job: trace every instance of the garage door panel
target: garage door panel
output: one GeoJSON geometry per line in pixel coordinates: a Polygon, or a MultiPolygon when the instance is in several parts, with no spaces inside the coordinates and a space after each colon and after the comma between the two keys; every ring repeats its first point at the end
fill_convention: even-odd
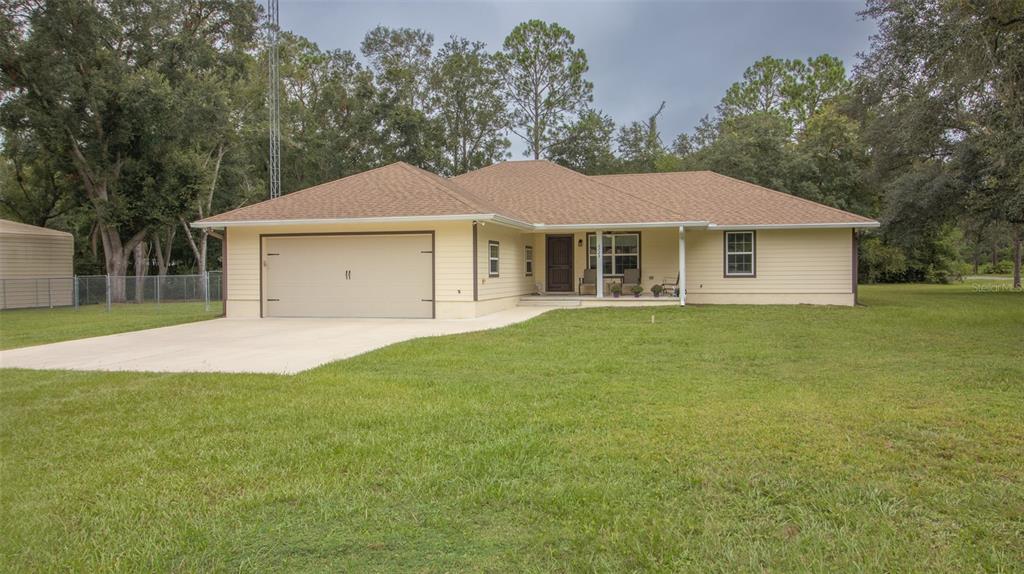
{"type": "Polygon", "coordinates": [[[266,316],[289,317],[397,317],[428,318],[433,317],[433,263],[431,236],[421,235],[363,235],[276,237],[265,237],[264,307],[266,316]]]}

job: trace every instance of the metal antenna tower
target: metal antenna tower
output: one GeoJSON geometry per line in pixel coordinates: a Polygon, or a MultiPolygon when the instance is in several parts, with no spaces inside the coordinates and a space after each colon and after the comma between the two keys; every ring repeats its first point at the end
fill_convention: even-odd
{"type": "Polygon", "coordinates": [[[281,177],[280,150],[280,116],[278,38],[279,24],[279,0],[268,0],[268,50],[269,76],[268,97],[269,119],[269,177],[270,199],[280,197],[281,177]]]}

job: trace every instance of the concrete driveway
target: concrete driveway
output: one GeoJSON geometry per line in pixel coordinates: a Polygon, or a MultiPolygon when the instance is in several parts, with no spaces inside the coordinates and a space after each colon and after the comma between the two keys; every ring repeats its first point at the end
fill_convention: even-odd
{"type": "Polygon", "coordinates": [[[453,320],[406,319],[219,319],[113,335],[0,351],[0,367],[116,371],[296,373],[333,361],[347,358],[389,345],[416,338],[470,332],[497,328],[527,320],[550,309],[535,307],[519,307],[478,318],[453,320]]]}

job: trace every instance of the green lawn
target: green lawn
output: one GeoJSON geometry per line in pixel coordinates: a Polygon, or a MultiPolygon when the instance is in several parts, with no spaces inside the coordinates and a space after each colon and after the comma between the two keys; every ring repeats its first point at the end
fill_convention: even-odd
{"type": "Polygon", "coordinates": [[[562,310],[498,331],[412,341],[290,377],[273,376],[3,371],[0,386],[0,571],[270,571],[720,571],[1020,571],[1024,565],[1024,294],[987,284],[950,286],[864,286],[862,308],[718,307],[562,310]]]}
{"type": "Polygon", "coordinates": [[[105,305],[89,305],[78,308],[36,309],[20,309],[0,311],[0,350],[125,332],[197,321],[217,317],[222,313],[222,302],[211,302],[209,311],[205,311],[205,303],[122,304],[113,306],[108,314],[105,305]]]}

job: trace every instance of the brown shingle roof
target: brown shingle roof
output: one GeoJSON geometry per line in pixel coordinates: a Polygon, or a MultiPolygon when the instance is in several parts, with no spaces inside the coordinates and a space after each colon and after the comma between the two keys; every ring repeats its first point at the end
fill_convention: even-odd
{"type": "Polygon", "coordinates": [[[781,192],[708,171],[681,172],[595,176],[593,178],[625,191],[636,194],[681,214],[684,220],[705,220],[717,225],[774,225],[826,223],[836,224],[857,223],[873,223],[871,219],[781,192]]]}
{"type": "Polygon", "coordinates": [[[389,217],[429,217],[495,214],[531,224],[562,225],[617,224],[706,221],[715,225],[872,224],[871,219],[707,171],[597,176],[587,176],[545,160],[498,163],[448,180],[402,162],[398,162],[201,220],[203,224],[246,221],[314,220],[389,217]]]}
{"type": "Polygon", "coordinates": [[[596,178],[587,176],[546,160],[531,160],[500,163],[457,176],[453,180],[461,186],[486,199],[506,212],[514,212],[517,219],[536,224],[582,224],[629,223],[683,221],[682,216],[670,208],[650,201],[641,195],[613,187],[596,178]]]}
{"type": "Polygon", "coordinates": [[[246,221],[305,220],[388,217],[466,215],[500,213],[494,206],[464,190],[451,181],[403,162],[392,164],[298,191],[273,199],[243,207],[204,219],[203,223],[246,221]]]}

